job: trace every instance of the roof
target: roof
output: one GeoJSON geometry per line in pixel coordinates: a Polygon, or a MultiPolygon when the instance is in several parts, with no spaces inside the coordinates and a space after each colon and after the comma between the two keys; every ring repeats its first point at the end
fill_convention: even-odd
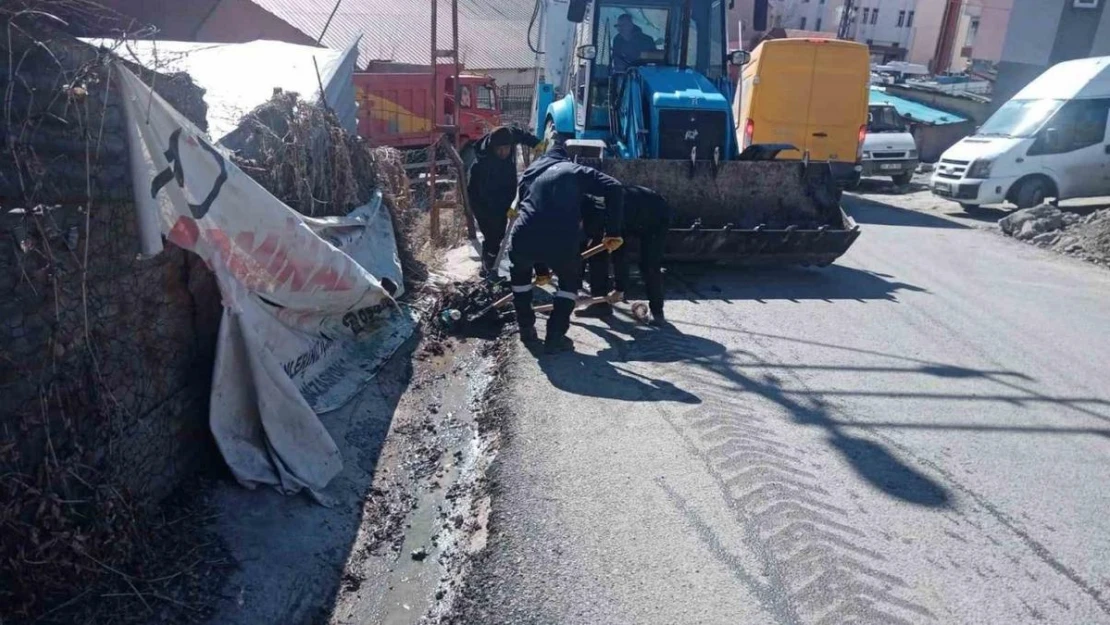
{"type": "Polygon", "coordinates": [[[1051,67],[1027,85],[1012,98],[1017,100],[1030,99],[1063,99],[1105,97],[1110,96],[1110,57],[1095,57],[1062,62],[1051,67]]]}
{"type": "Polygon", "coordinates": [[[969,120],[961,116],[932,108],[922,104],[887,93],[883,88],[871,87],[869,101],[871,105],[892,105],[902,117],[911,118],[916,121],[934,125],[945,125],[965,122],[969,120]]]}
{"type": "Polygon", "coordinates": [[[344,126],[353,132],[357,123],[351,74],[354,68],[354,50],[344,51],[263,40],[240,44],[221,44],[171,41],[83,39],[89,44],[115,50],[119,57],[164,74],[185,72],[205,91],[204,98],[208,108],[207,116],[209,136],[216,141],[222,140],[239,127],[244,115],[271,99],[275,88],[297,93],[306,100],[317,101],[321,82],[329,103],[344,126]]]}
{"type": "MultiPolygon", "coordinates": [[[[347,47],[361,35],[359,59],[362,65],[373,60],[389,60],[402,63],[430,64],[430,3],[426,0],[343,0],[322,39],[322,44],[335,48],[347,47]]],[[[536,0],[459,0],[459,59],[468,67],[479,69],[516,69],[534,67],[536,55],[530,50],[527,40],[528,27],[536,0]]],[[[320,36],[336,4],[336,0],[250,0],[314,39],[320,36]]],[[[438,0],[438,48],[449,48],[451,39],[450,1],[438,0]]]]}

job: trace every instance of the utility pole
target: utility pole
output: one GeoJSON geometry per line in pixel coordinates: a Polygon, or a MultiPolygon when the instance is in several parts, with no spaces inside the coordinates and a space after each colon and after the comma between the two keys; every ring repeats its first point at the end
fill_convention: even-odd
{"type": "Polygon", "coordinates": [[[849,39],[849,35],[851,28],[853,14],[855,10],[854,4],[854,0],[844,0],[843,11],[841,17],[837,35],[838,39],[849,39]]]}

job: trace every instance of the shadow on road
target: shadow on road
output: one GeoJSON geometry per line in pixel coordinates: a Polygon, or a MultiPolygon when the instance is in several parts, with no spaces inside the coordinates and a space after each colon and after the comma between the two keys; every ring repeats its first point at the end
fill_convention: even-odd
{"type": "Polygon", "coordinates": [[[540,368],[554,387],[566,392],[582,396],[635,402],[652,401],[675,401],[687,404],[701,404],[701,398],[678,387],[670,381],[654,378],[615,367],[608,357],[594,356],[575,351],[556,355],[537,355],[540,368]]]}
{"type": "MultiPolygon", "coordinates": [[[[730,393],[736,391],[753,393],[786,409],[796,423],[821,427],[828,433],[833,447],[840,452],[861,477],[893,497],[910,503],[931,507],[949,506],[949,495],[941,485],[902,461],[877,443],[849,436],[841,432],[841,424],[833,417],[828,404],[819,397],[797,398],[783,386],[782,380],[772,375],[749,375],[734,365],[725,345],[706,338],[684,333],[674,326],[660,330],[647,328],[613,315],[603,321],[607,325],[579,324],[609,343],[609,347],[592,357],[579,358],[608,365],[608,361],[665,363],[682,362],[701,372],[714,374],[730,383],[730,393]]],[[[573,375],[581,385],[595,393],[598,386],[597,371],[574,370],[573,375]]],[[[707,377],[699,373],[694,375],[704,384],[707,377]]]]}
{"type": "MultiPolygon", "coordinates": [[[[852,218],[862,225],[879,225],[947,229],[967,229],[968,227],[957,222],[921,211],[903,208],[886,203],[863,197],[845,195],[843,201],[845,209],[852,218]]],[[[862,236],[867,236],[865,231],[862,236]]]]}
{"type": "Polygon", "coordinates": [[[821,268],[783,267],[752,268],[741,272],[724,273],[712,265],[683,264],[670,267],[666,277],[680,283],[681,289],[668,289],[666,295],[669,299],[700,300],[721,300],[727,302],[742,300],[761,302],[784,300],[792,301],[821,300],[829,302],[840,300],[866,301],[871,300],[897,301],[896,296],[899,292],[928,292],[923,288],[899,281],[890,275],[837,265],[821,268]]]}

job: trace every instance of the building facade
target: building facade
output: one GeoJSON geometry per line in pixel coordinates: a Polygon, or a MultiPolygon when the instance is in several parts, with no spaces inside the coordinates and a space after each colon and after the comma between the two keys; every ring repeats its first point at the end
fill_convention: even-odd
{"type": "MultiPolygon", "coordinates": [[[[937,46],[948,4],[963,0],[769,0],[768,28],[837,33],[847,11],[847,38],[870,45],[873,60],[879,63],[894,60],[902,60],[930,66],[937,52],[937,46]]],[[[740,41],[737,24],[742,21],[749,31],[753,10],[754,0],[737,0],[730,18],[729,33],[730,42],[740,41]]],[[[752,32],[743,34],[743,40],[746,44],[752,40],[752,32]]]]}
{"type": "Polygon", "coordinates": [[[994,90],[993,105],[998,107],[1050,66],[1063,61],[1094,56],[1110,56],[1110,10],[1106,10],[1107,0],[1014,0],[998,66],[998,75],[994,90]]]}

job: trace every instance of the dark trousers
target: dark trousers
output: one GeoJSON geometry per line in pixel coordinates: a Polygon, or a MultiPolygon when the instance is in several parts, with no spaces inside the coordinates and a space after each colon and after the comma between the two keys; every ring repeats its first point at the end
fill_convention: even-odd
{"type": "MultiPolygon", "coordinates": [[[[640,244],[640,254],[639,267],[644,283],[651,313],[662,313],[664,302],[662,263],[664,253],[666,231],[661,232],[650,232],[637,236],[640,244]]],[[[630,265],[626,249],[622,247],[609,254],[604,253],[593,256],[589,261],[589,272],[590,294],[595,297],[604,297],[614,288],[618,291],[626,292],[630,285],[630,265]],[[615,280],[610,279],[610,262],[611,260],[615,280]]]]}
{"type": "Polygon", "coordinates": [[[492,270],[505,235],[508,219],[507,213],[510,207],[492,207],[473,202],[472,207],[479,229],[483,235],[482,252],[482,265],[485,270],[492,270]]]}
{"type": "Polygon", "coordinates": [[[518,323],[521,330],[526,330],[535,326],[536,317],[532,307],[532,290],[533,270],[536,265],[541,263],[547,265],[554,274],[557,281],[557,289],[553,309],[548,322],[546,340],[550,342],[563,338],[569,329],[571,313],[574,311],[577,294],[581,286],[581,263],[579,255],[574,248],[568,247],[563,253],[545,254],[543,258],[539,258],[525,250],[514,246],[510,253],[511,264],[510,281],[513,292],[513,301],[518,323]]]}

